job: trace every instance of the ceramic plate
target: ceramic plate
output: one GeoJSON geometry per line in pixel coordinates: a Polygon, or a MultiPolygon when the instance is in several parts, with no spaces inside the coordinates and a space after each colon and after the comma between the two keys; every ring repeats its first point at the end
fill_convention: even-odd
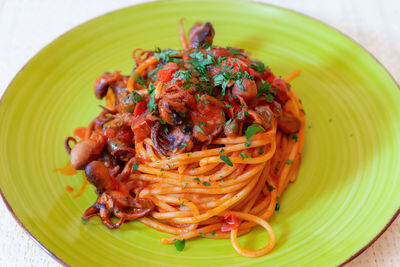
{"type": "MultiPolygon", "coordinates": [[[[361,250],[383,230],[400,207],[400,93],[397,85],[381,65],[359,45],[335,30],[315,20],[285,9],[258,3],[234,1],[210,1],[170,1],[154,2],[122,9],[94,19],[75,28],[57,39],[42,50],[19,72],[3,96],[0,108],[0,186],[6,200],[21,223],[45,248],[66,264],[87,266],[91,265],[162,266],[260,266],[339,265],[361,250]],[[297,182],[291,185],[281,200],[281,208],[270,221],[277,234],[277,245],[268,256],[252,259],[239,256],[232,247],[229,240],[210,240],[202,238],[188,241],[184,252],[177,252],[173,246],[161,244],[160,239],[165,235],[136,222],[126,224],[118,230],[108,230],[96,217],[84,225],[80,218],[85,209],[95,201],[95,194],[89,187],[80,198],[72,198],[82,183],[82,175],[66,176],[52,172],[53,168],[64,166],[68,159],[62,142],[78,126],[87,125],[99,112],[100,103],[93,95],[93,81],[105,71],[120,70],[128,75],[134,66],[131,54],[134,48],[180,48],[178,23],[181,17],[187,17],[186,28],[198,21],[212,21],[216,32],[215,44],[241,47],[251,52],[252,57],[260,59],[277,74],[285,77],[297,69],[302,69],[302,75],[292,82],[292,86],[301,98],[307,115],[306,142],[301,169],[297,182]],[[74,188],[74,194],[65,190],[67,184],[74,188]]],[[[267,237],[266,232],[259,228],[239,239],[243,246],[254,249],[263,246],[267,237]]]]}

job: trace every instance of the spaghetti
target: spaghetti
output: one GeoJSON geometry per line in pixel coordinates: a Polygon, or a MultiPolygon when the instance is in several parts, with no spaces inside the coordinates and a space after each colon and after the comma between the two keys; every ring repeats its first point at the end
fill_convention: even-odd
{"type": "Polygon", "coordinates": [[[153,51],[135,50],[133,54],[136,64],[131,76],[122,75],[118,72],[104,74],[97,79],[95,85],[95,95],[100,99],[106,97],[106,105],[98,116],[85,128],[76,131],[77,140],[71,136],[66,139],[65,146],[71,157],[71,165],[78,170],[84,170],[88,181],[95,186],[98,197],[95,203],[84,212],[83,221],[97,215],[109,229],[119,228],[123,223],[135,220],[155,229],[173,235],[162,239],[164,244],[181,242],[195,237],[216,238],[230,238],[234,249],[240,254],[247,257],[257,257],[267,254],[275,245],[274,231],[267,222],[275,210],[280,210],[279,198],[290,183],[295,181],[301,162],[301,154],[304,143],[305,114],[301,102],[288,83],[301,73],[297,71],[286,80],[277,77],[260,61],[249,59],[245,51],[237,48],[213,46],[214,29],[210,23],[194,25],[186,38],[181,20],[180,32],[183,50],[159,49],[153,51]],[[257,250],[247,250],[239,245],[237,237],[247,233],[256,225],[263,226],[270,236],[266,246],[257,250]],[[75,145],[70,147],[71,140],[75,145]]]}

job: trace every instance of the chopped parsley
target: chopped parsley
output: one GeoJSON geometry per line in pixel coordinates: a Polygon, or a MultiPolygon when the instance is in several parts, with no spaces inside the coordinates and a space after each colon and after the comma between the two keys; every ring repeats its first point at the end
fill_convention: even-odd
{"type": "Polygon", "coordinates": [[[296,134],[292,134],[288,137],[291,139],[294,139],[297,143],[298,140],[298,136],[296,134]]]}
{"type": "Polygon", "coordinates": [[[267,186],[269,187],[269,191],[273,191],[275,188],[271,185],[267,186]]]}
{"type": "Polygon", "coordinates": [[[195,125],[195,129],[202,134],[205,135],[204,131],[197,125],[195,125]]]}
{"type": "Polygon", "coordinates": [[[202,184],[205,186],[210,186],[212,184],[209,182],[203,182],[202,184]]]}
{"type": "Polygon", "coordinates": [[[185,240],[181,240],[183,241],[176,239],[174,239],[174,244],[177,251],[183,251],[183,250],[185,247],[185,240]]]}
{"type": "Polygon", "coordinates": [[[230,158],[224,155],[222,155],[221,154],[220,159],[226,163],[228,165],[232,167],[233,165],[230,159],[228,159],[230,158]]]}
{"type": "Polygon", "coordinates": [[[149,96],[153,97],[154,95],[155,88],[153,84],[154,83],[150,83],[148,87],[148,90],[149,96]]]}
{"type": "Polygon", "coordinates": [[[188,145],[186,144],[188,143],[184,142],[181,144],[181,148],[184,148],[188,145]]]}
{"type": "Polygon", "coordinates": [[[198,184],[200,184],[200,179],[197,177],[192,180],[194,181],[198,184]]]}
{"type": "Polygon", "coordinates": [[[220,149],[219,154],[221,154],[225,151],[222,147],[221,150],[220,149]]]}
{"type": "Polygon", "coordinates": [[[248,141],[256,134],[260,131],[264,131],[264,132],[266,131],[261,125],[257,124],[253,124],[251,125],[246,129],[245,134],[246,138],[248,141]]]}
{"type": "Polygon", "coordinates": [[[271,94],[272,93],[271,88],[271,84],[267,82],[263,83],[257,93],[256,97],[258,97],[264,94],[265,93],[271,94]]]}
{"type": "Polygon", "coordinates": [[[264,153],[263,148],[264,147],[259,147],[258,154],[260,155],[264,153]]]}
{"type": "Polygon", "coordinates": [[[270,103],[274,100],[274,96],[271,94],[267,94],[269,95],[265,95],[267,96],[265,97],[267,102],[270,103]]]}
{"type": "Polygon", "coordinates": [[[287,161],[286,159],[286,164],[291,165],[289,164],[293,164],[293,161],[288,159],[287,161]]]}
{"type": "Polygon", "coordinates": [[[279,197],[276,198],[277,202],[275,207],[275,211],[279,211],[280,210],[280,206],[279,197]]]}
{"type": "Polygon", "coordinates": [[[234,106],[230,104],[226,104],[225,107],[228,108],[232,108],[234,106]]]}
{"type": "Polygon", "coordinates": [[[183,190],[187,185],[188,183],[185,183],[183,187],[183,190]]]}
{"type": "Polygon", "coordinates": [[[136,78],[136,82],[143,87],[146,87],[144,80],[145,79],[141,76],[140,76],[136,78]]]}
{"type": "Polygon", "coordinates": [[[249,67],[254,69],[258,71],[261,75],[263,75],[265,71],[265,66],[262,62],[258,61],[254,64],[250,64],[249,67]]]}
{"type": "Polygon", "coordinates": [[[242,55],[242,54],[239,49],[233,48],[228,46],[227,48],[229,53],[233,55],[242,55]]]}
{"type": "Polygon", "coordinates": [[[133,97],[133,101],[136,103],[140,102],[143,98],[143,96],[135,91],[132,91],[131,93],[133,97]]]}
{"type": "Polygon", "coordinates": [[[156,48],[156,52],[154,54],[157,59],[157,60],[167,62],[169,61],[169,56],[175,55],[179,53],[181,51],[175,50],[167,49],[163,51],[162,52],[160,48],[156,48]]]}
{"type": "Polygon", "coordinates": [[[244,160],[246,158],[250,158],[248,154],[249,153],[245,153],[241,152],[240,155],[241,159],[244,160]]]}
{"type": "Polygon", "coordinates": [[[132,170],[137,170],[139,166],[139,163],[135,163],[132,167],[132,170]]]}

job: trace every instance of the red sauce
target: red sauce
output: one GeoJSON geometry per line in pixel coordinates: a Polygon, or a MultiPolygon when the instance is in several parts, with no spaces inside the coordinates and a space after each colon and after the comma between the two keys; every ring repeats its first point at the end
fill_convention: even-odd
{"type": "Polygon", "coordinates": [[[65,187],[65,190],[70,193],[74,191],[74,188],[68,185],[65,187]]]}
{"type": "Polygon", "coordinates": [[[86,131],[86,127],[79,127],[75,129],[73,133],[74,136],[80,139],[83,139],[85,136],[86,131]]]}
{"type": "Polygon", "coordinates": [[[65,175],[70,176],[77,174],[77,172],[72,166],[70,161],[68,159],[68,161],[65,166],[65,167],[60,168],[56,168],[52,171],[55,172],[59,172],[65,175]]]}

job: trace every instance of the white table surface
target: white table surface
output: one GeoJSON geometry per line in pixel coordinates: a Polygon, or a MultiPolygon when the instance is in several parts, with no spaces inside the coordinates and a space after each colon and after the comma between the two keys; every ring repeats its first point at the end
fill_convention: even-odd
{"type": "MultiPolygon", "coordinates": [[[[88,20],[104,13],[145,1],[123,0],[0,0],[0,96],[2,94],[15,75],[28,60],[42,48],[63,33],[88,20]]],[[[289,0],[270,0],[266,2],[292,9],[320,20],[338,29],[358,42],[374,55],[389,71],[399,84],[400,81],[400,0],[357,0],[353,1],[345,0],[325,1],[307,0],[303,1],[289,0]]],[[[3,202],[0,200],[0,266],[60,266],[54,259],[45,253],[24,231],[16,222],[9,213],[3,202]]],[[[362,254],[346,266],[400,266],[400,216],[377,241],[362,254]]]]}

